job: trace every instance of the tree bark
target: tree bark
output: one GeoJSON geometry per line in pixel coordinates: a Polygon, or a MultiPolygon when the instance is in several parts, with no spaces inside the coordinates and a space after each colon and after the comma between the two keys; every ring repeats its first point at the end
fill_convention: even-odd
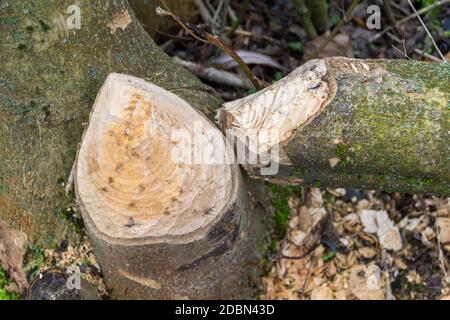
{"type": "Polygon", "coordinates": [[[266,233],[263,222],[268,217],[244,184],[238,166],[220,158],[207,160],[205,151],[210,147],[225,150],[225,142],[221,133],[212,123],[177,96],[149,82],[127,75],[111,74],[99,92],[77,158],[75,169],[76,196],[92,243],[101,266],[106,284],[115,298],[138,299],[213,299],[252,298],[259,288],[264,240],[266,233]],[[202,149],[195,159],[191,159],[192,147],[202,149]],[[198,136],[204,129],[208,136],[198,136]],[[174,152],[181,157],[174,157],[174,152]]]}
{"type": "MultiPolygon", "coordinates": [[[[269,88],[243,99],[225,104],[218,117],[223,129],[235,129],[237,136],[248,137],[256,129],[274,130],[280,138],[279,170],[276,175],[261,175],[261,163],[250,164],[246,163],[245,167],[251,176],[265,179],[274,182],[297,184],[312,184],[325,187],[350,187],[448,195],[450,190],[450,170],[448,154],[448,105],[450,97],[450,65],[446,63],[428,63],[406,60],[362,60],[342,58],[329,58],[318,60],[312,60],[269,88]]],[[[274,145],[262,143],[256,153],[269,151],[274,145]]]]}
{"type": "Polygon", "coordinates": [[[210,115],[213,109],[220,105],[220,99],[205,85],[183,68],[173,63],[155,44],[137,21],[127,1],[94,1],[78,1],[81,12],[81,29],[68,30],[66,21],[71,15],[65,11],[74,1],[32,2],[10,1],[0,4],[0,36],[1,40],[0,63],[0,163],[0,219],[25,232],[31,241],[37,240],[49,246],[60,242],[67,227],[58,217],[57,212],[69,205],[70,199],[66,197],[62,183],[66,180],[74,159],[81,136],[96,94],[108,74],[112,72],[121,72],[147,79],[177,94],[199,110],[210,115]]]}

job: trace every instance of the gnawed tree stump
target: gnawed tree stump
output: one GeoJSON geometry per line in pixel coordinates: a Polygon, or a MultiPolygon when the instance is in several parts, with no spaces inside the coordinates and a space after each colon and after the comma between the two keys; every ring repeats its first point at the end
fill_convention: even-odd
{"type": "MultiPolygon", "coordinates": [[[[251,198],[243,182],[237,165],[224,163],[204,164],[201,159],[189,160],[193,144],[185,139],[176,140],[191,135],[200,125],[202,130],[211,130],[223,142],[223,137],[210,121],[177,96],[157,86],[135,77],[117,74],[110,74],[95,100],[88,127],[84,135],[75,166],[75,191],[89,235],[102,269],[106,284],[115,298],[182,298],[199,299],[222,298],[250,298],[256,291],[262,258],[261,238],[265,233],[258,221],[264,211],[260,209],[254,210],[256,203],[251,198]],[[173,152],[186,157],[174,158],[173,152]]],[[[208,142],[202,141],[200,147],[208,147],[208,142]]]]}
{"type": "Polygon", "coordinates": [[[251,138],[258,132],[271,130],[280,139],[262,140],[257,149],[248,148],[256,154],[270,153],[274,146],[279,147],[279,171],[273,175],[261,175],[262,162],[248,163],[244,166],[251,176],[281,183],[300,184],[312,184],[331,187],[352,187],[364,189],[379,189],[421,193],[426,192],[446,195],[450,194],[450,168],[448,154],[448,138],[450,127],[448,120],[448,108],[450,97],[450,63],[428,63],[404,60],[361,60],[336,57],[310,61],[270,87],[248,97],[228,103],[218,112],[218,120],[224,132],[231,128],[241,140],[251,138]]]}

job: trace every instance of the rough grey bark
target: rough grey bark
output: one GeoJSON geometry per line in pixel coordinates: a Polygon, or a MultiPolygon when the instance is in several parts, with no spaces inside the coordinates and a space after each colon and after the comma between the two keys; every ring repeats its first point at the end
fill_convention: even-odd
{"type": "Polygon", "coordinates": [[[213,109],[219,106],[220,100],[196,78],[163,54],[137,21],[127,2],[122,0],[110,1],[77,1],[81,10],[81,30],[67,30],[66,20],[70,15],[65,11],[74,1],[17,1],[6,1],[0,4],[0,121],[0,213],[0,219],[25,232],[31,241],[38,240],[49,245],[60,240],[66,225],[58,218],[57,212],[65,207],[71,200],[65,196],[63,183],[67,178],[91,107],[98,89],[110,72],[126,73],[147,79],[175,93],[206,114],[210,114],[213,109]]]}
{"type": "MultiPolygon", "coordinates": [[[[327,187],[349,187],[365,189],[374,189],[420,193],[450,194],[450,161],[448,155],[448,136],[450,128],[448,113],[450,97],[450,63],[429,63],[407,60],[364,60],[341,58],[324,58],[327,73],[322,77],[322,84],[311,83],[308,92],[313,93],[328,84],[330,91],[319,113],[307,122],[298,126],[289,138],[281,142],[280,172],[273,176],[261,176],[259,166],[245,166],[250,175],[281,183],[306,184],[327,187]]],[[[322,60],[311,61],[314,69],[322,60]]],[[[245,107],[242,103],[241,111],[245,112],[245,107]]]]}

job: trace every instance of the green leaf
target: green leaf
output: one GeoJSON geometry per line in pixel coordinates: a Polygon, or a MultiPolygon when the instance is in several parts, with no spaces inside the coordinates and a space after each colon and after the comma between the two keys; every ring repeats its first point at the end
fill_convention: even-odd
{"type": "Polygon", "coordinates": [[[289,42],[288,47],[295,51],[302,52],[303,50],[303,44],[301,42],[297,41],[291,41],[293,42],[289,42]]]}
{"type": "Polygon", "coordinates": [[[249,95],[253,94],[257,92],[256,88],[252,87],[249,89],[248,88],[248,93],[249,95]]]}
{"type": "Polygon", "coordinates": [[[331,250],[329,251],[328,251],[324,254],[323,258],[323,262],[328,262],[335,256],[335,252],[331,250]]]}
{"type": "Polygon", "coordinates": [[[0,300],[17,300],[19,299],[19,295],[15,293],[8,292],[5,288],[5,286],[6,286],[12,283],[13,282],[9,279],[8,279],[6,274],[4,270],[3,270],[0,265],[0,300]]]}
{"type": "Polygon", "coordinates": [[[282,79],[283,76],[282,76],[281,72],[276,72],[274,76],[274,80],[271,82],[274,83],[282,79]]]}

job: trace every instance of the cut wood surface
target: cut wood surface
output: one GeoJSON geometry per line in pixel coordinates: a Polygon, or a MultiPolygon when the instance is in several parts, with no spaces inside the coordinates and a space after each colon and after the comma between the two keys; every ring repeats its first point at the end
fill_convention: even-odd
{"type": "MultiPolygon", "coordinates": [[[[450,97],[450,65],[446,63],[428,63],[404,60],[361,60],[336,57],[309,61],[288,76],[262,91],[242,99],[227,103],[218,113],[217,118],[224,132],[233,128],[238,136],[248,137],[260,130],[272,130],[277,132],[280,142],[280,169],[276,175],[261,175],[261,164],[246,164],[245,168],[251,176],[275,182],[294,184],[313,184],[321,186],[392,190],[411,192],[427,192],[448,195],[450,190],[450,170],[448,154],[448,105],[450,97]]],[[[270,142],[261,141],[257,154],[274,148],[270,142]]]]}
{"type": "MultiPolygon", "coordinates": [[[[78,157],[76,176],[76,184],[80,201],[100,231],[109,236],[117,238],[127,238],[177,236],[189,235],[193,231],[204,229],[211,225],[217,217],[217,213],[222,211],[232,197],[232,167],[223,164],[211,165],[184,163],[191,159],[182,160],[177,164],[172,158],[173,146],[177,141],[172,141],[172,134],[179,130],[193,134],[196,121],[208,129],[213,129],[220,133],[208,120],[175,95],[152,84],[131,76],[113,74],[108,77],[95,102],[88,127],[78,157]]],[[[177,148],[185,148],[187,153],[191,156],[191,144],[181,143],[177,148]]]]}
{"type": "MultiPolygon", "coordinates": [[[[225,143],[221,132],[205,117],[176,95],[142,79],[126,75],[111,74],[100,90],[93,107],[88,128],[85,132],[75,167],[75,187],[77,197],[86,226],[104,274],[105,281],[115,297],[132,298],[249,298],[256,292],[263,248],[259,246],[265,233],[258,221],[265,210],[254,211],[255,203],[250,197],[244,185],[237,165],[224,163],[212,164],[198,163],[189,158],[193,153],[193,143],[184,143],[176,138],[175,132],[194,137],[194,129],[200,127],[201,132],[211,130],[225,143]],[[188,158],[174,158],[173,150],[176,146],[179,154],[188,158]]],[[[212,142],[201,143],[204,151],[212,142]]]]}

